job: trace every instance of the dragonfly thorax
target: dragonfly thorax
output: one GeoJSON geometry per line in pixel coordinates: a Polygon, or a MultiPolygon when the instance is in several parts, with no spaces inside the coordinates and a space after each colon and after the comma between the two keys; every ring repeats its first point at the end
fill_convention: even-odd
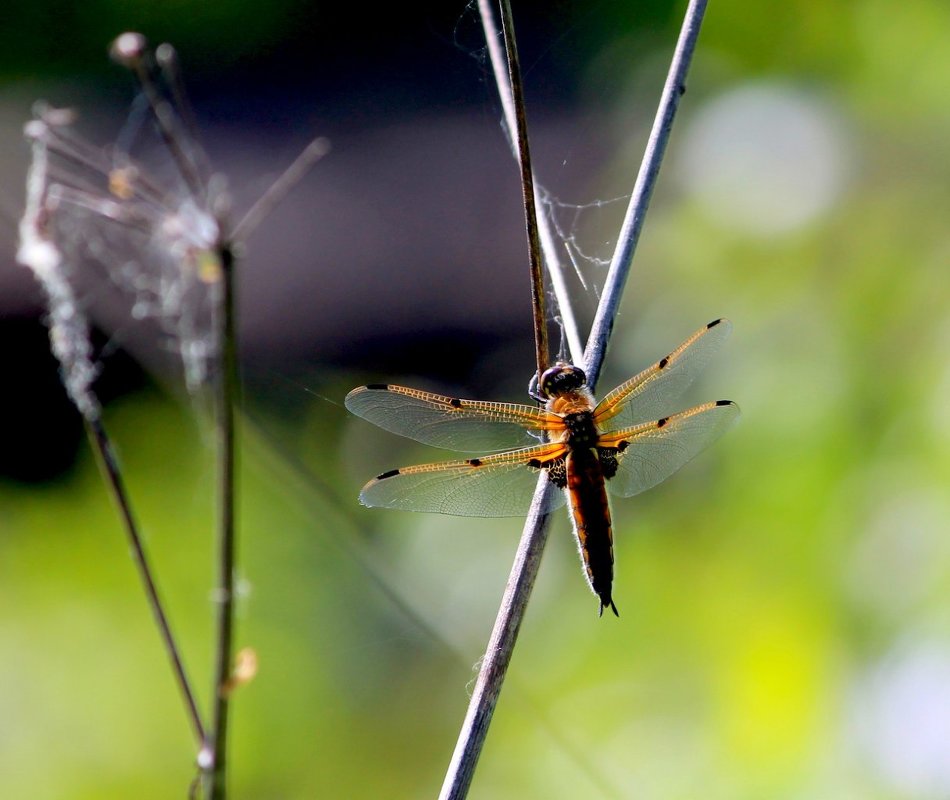
{"type": "Polygon", "coordinates": [[[593,411],[588,410],[566,414],[563,419],[567,433],[566,438],[572,449],[577,448],[593,448],[597,442],[599,434],[594,423],[593,411]]]}

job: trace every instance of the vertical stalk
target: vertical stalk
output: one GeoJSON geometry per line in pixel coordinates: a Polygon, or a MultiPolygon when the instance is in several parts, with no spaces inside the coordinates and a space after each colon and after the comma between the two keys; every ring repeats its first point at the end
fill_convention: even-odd
{"type": "Polygon", "coordinates": [[[628,206],[585,351],[584,369],[592,391],[597,382],[633,258],[665,152],[680,99],[686,90],[686,79],[707,5],[707,0],[690,0],[684,19],[641,165],[628,206]]]}
{"type": "Polygon", "coordinates": [[[510,3],[506,0],[500,1],[502,28],[505,42],[508,72],[516,124],[513,133],[515,139],[519,161],[526,229],[528,240],[532,306],[536,352],[537,375],[539,380],[549,363],[549,354],[542,259],[539,239],[533,176],[528,137],[523,87],[510,3]]]}
{"type": "MultiPolygon", "coordinates": [[[[553,229],[547,215],[543,213],[536,216],[541,248],[557,307],[556,312],[561,321],[572,363],[580,363],[583,356],[583,346],[576,317],[569,296],[563,267],[553,229]]],[[[506,56],[499,44],[497,27],[495,23],[491,0],[478,0],[478,7],[494,77],[507,128],[516,158],[518,154],[515,142],[518,124],[506,56]]],[[[533,192],[535,207],[543,206],[536,183],[533,192]]]]}
{"type": "Polygon", "coordinates": [[[227,750],[229,726],[229,698],[226,686],[231,672],[234,618],[235,526],[235,484],[236,462],[235,407],[238,391],[236,330],[235,321],[235,259],[230,244],[224,243],[219,248],[222,288],[219,319],[221,350],[219,371],[215,387],[218,473],[217,583],[215,597],[217,603],[215,668],[214,673],[214,706],[209,745],[211,752],[208,794],[212,800],[225,800],[227,793],[227,750]]]}

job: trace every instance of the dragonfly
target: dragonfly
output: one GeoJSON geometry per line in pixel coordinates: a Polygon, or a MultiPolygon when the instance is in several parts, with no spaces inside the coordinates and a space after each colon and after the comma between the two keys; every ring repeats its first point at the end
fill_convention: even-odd
{"type": "Polygon", "coordinates": [[[583,369],[562,361],[547,369],[538,380],[536,398],[543,406],[461,399],[391,384],[361,385],[346,396],[345,407],[352,413],[388,431],[439,448],[482,454],[476,457],[398,468],[379,474],[364,486],[358,498],[364,506],[478,517],[522,516],[532,501],[541,472],[561,491],[547,491],[541,510],[548,513],[567,503],[587,584],[600,600],[600,616],[607,607],[620,616],[612,596],[614,555],[611,516],[607,493],[628,498],[659,484],[721,436],[739,418],[739,406],[728,400],[711,401],[671,414],[671,407],[727,339],[732,327],[728,319],[714,319],[670,353],[595,402],[583,369]]]}

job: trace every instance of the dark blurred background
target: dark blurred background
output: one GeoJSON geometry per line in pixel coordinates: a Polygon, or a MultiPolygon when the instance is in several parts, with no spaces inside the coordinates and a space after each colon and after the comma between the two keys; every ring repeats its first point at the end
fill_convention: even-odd
{"type": "MultiPolygon", "coordinates": [[[[236,797],[421,797],[437,792],[520,532],[519,520],[473,520],[362,510],[355,498],[362,481],[384,468],[442,457],[345,416],[341,398],[357,383],[390,380],[483,399],[522,400],[533,363],[526,258],[517,171],[508,151],[474,5],[437,3],[382,6],[295,3],[11,2],[0,11],[0,217],[0,347],[7,369],[0,474],[0,796],[40,798],[181,797],[192,774],[189,732],[107,495],[49,354],[40,289],[13,257],[30,153],[21,132],[36,99],[79,110],[78,130],[103,148],[122,134],[136,91],[130,76],[107,59],[108,42],[125,29],[176,45],[205,148],[228,181],[238,213],[248,208],[313,136],[328,136],[333,150],[249,240],[239,285],[246,416],[242,449],[240,642],[257,648],[261,673],[235,700],[234,785],[236,797]]],[[[950,9],[943,0],[830,4],[801,0],[775,7],[721,0],[711,6],[608,358],[602,389],[631,375],[715,316],[732,318],[736,334],[690,399],[735,398],[745,417],[715,448],[648,495],[616,503],[619,620],[598,620],[563,518],[557,521],[472,797],[936,798],[950,796],[950,407],[948,281],[950,9]]],[[[580,275],[573,296],[585,326],[593,313],[682,16],[681,3],[516,3],[515,10],[537,171],[580,275]]],[[[188,396],[168,339],[119,308],[94,320],[103,373],[98,389],[195,683],[209,688],[213,451],[203,397],[188,396]]]]}

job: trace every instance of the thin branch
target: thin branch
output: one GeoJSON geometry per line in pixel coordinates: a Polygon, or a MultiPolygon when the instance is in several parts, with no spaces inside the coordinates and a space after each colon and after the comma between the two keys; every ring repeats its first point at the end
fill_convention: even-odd
{"type": "Polygon", "coordinates": [[[205,741],[205,731],[195,696],[185,670],[181,656],[155,582],[152,570],[110,439],[99,417],[92,418],[86,417],[85,421],[89,437],[105,479],[118,509],[129,543],[132,556],[138,570],[150,609],[157,625],[188,713],[194,733],[199,745],[205,741]]]}
{"type": "Polygon", "coordinates": [[[232,238],[236,242],[244,242],[253,231],[274,209],[321,158],[329,152],[330,145],[329,140],[323,137],[319,137],[312,140],[308,145],[255,203],[235,227],[232,238]]]}
{"type": "MultiPolygon", "coordinates": [[[[185,135],[193,142],[199,142],[199,131],[193,108],[186,93],[180,63],[176,49],[170,43],[165,42],[155,48],[154,59],[169,91],[171,102],[183,127],[185,135]]],[[[195,164],[203,183],[207,183],[211,173],[211,169],[206,152],[199,146],[192,149],[191,153],[195,160],[195,164]]]]}
{"type": "MultiPolygon", "coordinates": [[[[236,546],[235,524],[236,486],[236,448],[235,409],[238,393],[236,324],[235,319],[235,258],[233,240],[227,220],[230,210],[227,197],[224,193],[213,194],[211,181],[203,178],[201,166],[207,161],[193,136],[186,136],[188,123],[182,124],[172,104],[163,95],[154,75],[156,57],[149,52],[143,35],[131,32],[120,35],[110,47],[113,57],[134,72],[145,96],[161,137],[193,199],[202,207],[211,204],[217,228],[216,238],[211,248],[217,260],[219,289],[214,299],[212,318],[219,347],[213,382],[214,413],[217,443],[217,521],[216,552],[217,558],[215,642],[212,727],[205,737],[198,755],[198,762],[207,796],[213,800],[225,800],[227,793],[227,751],[229,727],[229,701],[233,654],[236,546]]],[[[187,113],[174,50],[168,45],[157,56],[173,99],[182,106],[182,113],[187,113]]],[[[267,205],[257,209],[257,214],[266,213],[267,205]]],[[[260,216],[252,216],[247,224],[252,225],[260,216]]]]}
{"type": "Polygon", "coordinates": [[[235,518],[237,449],[235,408],[238,402],[239,390],[236,314],[235,246],[252,233],[254,229],[295,186],[314,164],[329,151],[329,141],[324,138],[316,138],[310,143],[241,220],[231,233],[227,235],[223,209],[217,214],[220,234],[216,252],[221,268],[222,291],[216,317],[221,345],[219,368],[215,383],[218,477],[218,531],[217,542],[218,570],[216,594],[217,606],[213,728],[200,759],[208,784],[208,794],[212,800],[225,800],[227,793],[227,744],[229,728],[229,701],[233,658],[236,540],[235,518]]]}
{"type": "MultiPolygon", "coordinates": [[[[528,599],[536,577],[547,536],[548,514],[540,513],[546,492],[554,490],[542,474],[523,532],[522,538],[456,746],[440,794],[440,800],[460,800],[467,795],[510,661],[528,599]]],[[[591,387],[599,374],[649,200],[657,177],[679,98],[685,90],[685,80],[705,10],[707,0],[692,0],[688,6],[648,144],[598,309],[585,358],[585,367],[591,387]]]]}
{"type": "Polygon", "coordinates": [[[236,452],[235,407],[238,392],[236,327],[235,322],[235,260],[222,224],[222,239],[217,252],[221,266],[222,295],[218,314],[221,348],[218,372],[215,383],[218,477],[218,523],[217,546],[218,569],[216,593],[217,609],[214,684],[214,710],[210,735],[211,758],[208,794],[212,800],[224,800],[227,795],[227,744],[229,728],[229,692],[225,689],[231,674],[234,629],[235,529],[235,498],[236,452]]]}
{"type": "Polygon", "coordinates": [[[112,57],[120,64],[128,68],[134,73],[145,96],[157,125],[159,133],[193,199],[200,203],[204,198],[204,182],[194,154],[186,149],[186,142],[191,140],[182,135],[180,126],[172,105],[162,96],[153,74],[154,61],[143,35],[127,31],[115,39],[110,49],[112,57]]]}
{"type": "MultiPolygon", "coordinates": [[[[583,345],[567,287],[564,268],[560,256],[560,251],[547,214],[536,215],[541,246],[571,356],[573,363],[579,363],[583,353],[583,345]]],[[[510,83],[505,54],[499,40],[499,34],[495,21],[490,0],[478,0],[479,10],[493,72],[512,146],[513,154],[518,157],[514,132],[517,128],[517,114],[510,83]]],[[[536,183],[533,179],[533,199],[536,207],[545,207],[536,183]]]]}
{"type": "Polygon", "coordinates": [[[520,168],[526,229],[528,237],[532,308],[536,351],[537,374],[538,380],[549,365],[549,354],[543,268],[539,239],[534,186],[529,144],[523,86],[512,15],[509,0],[501,0],[500,4],[510,86],[515,115],[514,137],[517,149],[517,158],[520,168]]]}
{"type": "Polygon", "coordinates": [[[494,713],[531,591],[537,576],[548,533],[550,514],[540,512],[546,503],[547,494],[555,489],[542,474],[529,513],[486,651],[482,661],[468,708],[439,796],[440,800],[460,800],[467,796],[478,760],[494,713]]]}
{"type": "Polygon", "coordinates": [[[611,263],[585,351],[584,366],[589,386],[593,390],[599,377],[608,344],[645,217],[667,145],[680,98],[686,92],[686,79],[707,5],[707,0],[691,0],[685,13],[684,19],[648,142],[611,263]]]}

